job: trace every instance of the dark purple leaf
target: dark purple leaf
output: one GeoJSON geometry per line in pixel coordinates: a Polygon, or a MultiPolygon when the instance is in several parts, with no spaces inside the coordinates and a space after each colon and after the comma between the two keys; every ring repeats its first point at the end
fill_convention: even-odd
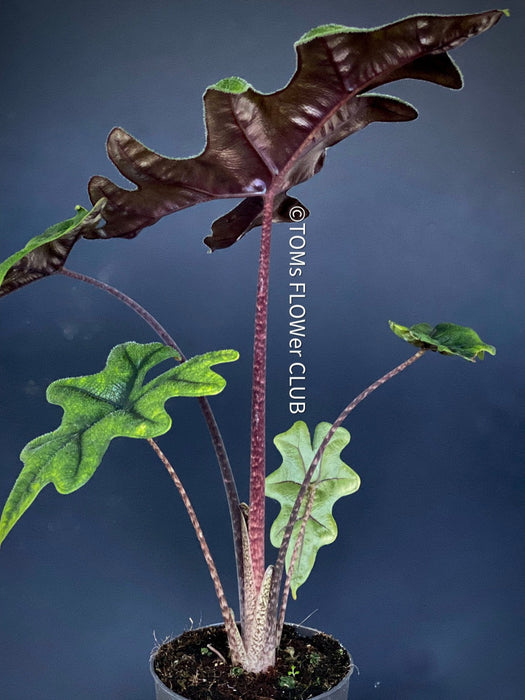
{"type": "Polygon", "coordinates": [[[30,239],[23,249],[15,253],[0,264],[0,297],[6,295],[27,284],[57,272],[63,267],[73,246],[81,236],[97,237],[98,227],[102,219],[102,211],[106,200],[100,200],[89,212],[81,206],[76,207],[77,213],[73,218],[55,224],[42,233],[30,239]]]}
{"type": "MultiPolygon", "coordinates": [[[[205,237],[204,242],[213,250],[229,247],[245,235],[248,231],[262,223],[262,215],[264,199],[261,195],[245,199],[230,212],[216,220],[212,225],[212,236],[205,237]]],[[[274,200],[274,209],[273,222],[280,223],[302,220],[309,215],[309,211],[299,200],[284,193],[279,193],[274,200]],[[293,211],[297,211],[295,217],[293,211]]]]}
{"type": "MultiPolygon", "coordinates": [[[[212,250],[229,246],[259,222],[263,196],[271,192],[274,197],[274,220],[283,220],[282,208],[289,188],[310,178],[322,168],[327,148],[375,121],[404,121],[416,118],[417,114],[413,107],[395,98],[363,93],[386,83],[405,78],[422,79],[455,89],[462,86],[461,74],[446,52],[493,26],[505,12],[495,10],[478,14],[448,16],[426,15],[414,16],[371,30],[325,25],[309,32],[296,43],[297,69],[287,87],[270,94],[261,94],[240,78],[226,79],[207,89],[203,99],[207,137],[205,149],[195,157],[181,159],[165,157],[150,150],[121,128],[114,128],[108,139],[108,155],[121,173],[138,187],[133,192],[119,187],[106,178],[97,176],[90,181],[89,190],[92,201],[107,197],[105,236],[110,237],[133,237],[166,215],[201,202],[222,198],[248,198],[212,226],[213,234],[204,240],[212,250]]],[[[86,237],[98,237],[100,232],[90,232],[86,237]]]]}

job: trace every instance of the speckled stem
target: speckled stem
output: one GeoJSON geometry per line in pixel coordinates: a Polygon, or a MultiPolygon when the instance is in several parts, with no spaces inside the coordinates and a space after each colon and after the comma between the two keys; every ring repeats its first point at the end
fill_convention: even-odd
{"type": "Polygon", "coordinates": [[[232,652],[239,654],[240,650],[235,650],[236,644],[235,640],[238,634],[232,612],[228,604],[217,569],[196,514],[191,503],[190,499],[173,467],[156,442],[150,438],[148,442],[167,470],[180,495],[193,527],[198,540],[212,580],[223,618],[228,637],[232,652]]]}
{"type": "Polygon", "coordinates": [[[266,368],[268,300],[271,234],[273,210],[273,195],[269,194],[265,199],[263,213],[255,319],[252,392],[250,468],[249,529],[250,551],[252,557],[255,589],[259,591],[265,570],[265,452],[266,368]]]}
{"type": "Polygon", "coordinates": [[[295,544],[285,582],[282,595],[281,601],[279,618],[276,637],[276,648],[280,645],[285,618],[286,611],[293,573],[297,559],[300,554],[303,544],[307,524],[311,514],[315,498],[316,486],[312,485],[306,507],[302,520],[300,532],[295,544]]]}
{"type": "MultiPolygon", "coordinates": [[[[241,615],[244,608],[242,583],[243,577],[242,542],[240,502],[232,469],[220,431],[208,400],[206,397],[198,397],[199,404],[208,428],[220,469],[227,498],[232,526],[236,561],[241,615]]],[[[125,304],[141,317],[155,332],[163,342],[176,350],[180,357],[181,361],[185,361],[186,357],[175,341],[154,316],[136,301],[124,293],[112,286],[87,275],[62,268],[59,273],[70,278],[89,284],[110,294],[125,304]]]]}
{"type": "Polygon", "coordinates": [[[320,445],[306,473],[305,478],[298,493],[286,527],[277,558],[274,570],[268,615],[268,624],[273,625],[277,624],[276,618],[282,577],[284,569],[286,554],[294,526],[297,520],[300,507],[317,466],[321,460],[327,445],[337,429],[343,422],[352,410],[375,390],[404,370],[425,354],[426,350],[422,348],[408,359],[391,370],[373,383],[352,400],[338,416],[320,445]]]}

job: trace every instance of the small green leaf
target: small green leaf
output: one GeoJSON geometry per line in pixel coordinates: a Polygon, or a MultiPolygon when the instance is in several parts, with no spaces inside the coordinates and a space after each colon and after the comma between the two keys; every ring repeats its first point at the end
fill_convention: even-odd
{"type": "Polygon", "coordinates": [[[295,678],[294,678],[290,676],[280,676],[279,681],[279,687],[287,689],[291,689],[295,688],[296,683],[295,678]]]}
{"type": "MultiPolygon", "coordinates": [[[[350,433],[343,428],[338,428],[330,441],[316,470],[300,510],[298,520],[295,525],[288,549],[286,560],[286,566],[288,570],[304,517],[306,504],[314,491],[312,508],[306,526],[303,545],[300,550],[294,567],[291,584],[292,595],[295,599],[297,590],[307,579],[313,567],[318,550],[322,546],[332,543],[337,538],[337,526],[332,514],[332,509],[335,502],[343,496],[351,494],[358,490],[360,483],[359,476],[340,459],[340,453],[350,441],[350,433]]],[[[317,425],[312,445],[307,425],[302,421],[297,421],[289,430],[275,437],[274,442],[283,457],[282,465],[266,478],[266,495],[278,501],[281,505],[281,510],[271,528],[270,536],[272,544],[276,547],[280,547],[283,537],[294,503],[307,471],[318,448],[331,426],[326,421],[317,425]]]]}
{"type": "Polygon", "coordinates": [[[428,349],[446,355],[456,355],[474,363],[477,357],[483,361],[485,351],[494,356],[497,352],[494,346],[484,343],[475,331],[470,328],[450,323],[441,323],[433,327],[426,323],[422,323],[407,327],[389,321],[390,328],[397,336],[417,347],[428,349]]]}
{"type": "Polygon", "coordinates": [[[112,439],[117,437],[152,438],[167,432],[171,426],[171,419],[164,407],[166,400],[176,396],[200,396],[217,394],[225,387],[225,380],[210,369],[211,365],[237,360],[239,354],[233,350],[216,351],[195,357],[166,371],[144,385],[144,380],[148,371],[164,360],[180,358],[175,350],[161,343],[140,344],[129,342],[117,346],[110,352],[105,368],[97,374],[54,381],[47,389],[48,402],[63,406],[64,413],[61,424],[55,431],[39,436],[27,444],[20,455],[24,466],[9,496],[0,519],[0,543],[43,488],[52,482],[59,493],[66,494],[75,491],[89,480],[99,465],[112,439]]]}
{"type": "Polygon", "coordinates": [[[89,212],[81,206],[76,206],[77,214],[73,217],[53,225],[40,234],[30,239],[24,248],[12,255],[0,264],[0,296],[3,296],[33,281],[55,273],[63,266],[73,246],[81,235],[95,230],[102,218],[102,209],[107,201],[101,198],[89,212]]]}

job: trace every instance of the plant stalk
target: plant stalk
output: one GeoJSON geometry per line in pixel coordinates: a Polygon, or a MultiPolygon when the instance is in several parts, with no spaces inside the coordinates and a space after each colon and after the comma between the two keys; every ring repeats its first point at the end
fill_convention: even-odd
{"type": "Polygon", "coordinates": [[[285,619],[286,610],[288,601],[292,578],[297,559],[301,556],[305,533],[307,524],[311,514],[315,498],[316,486],[314,485],[311,489],[302,519],[300,531],[293,550],[283,590],[281,601],[276,640],[276,646],[280,645],[285,619]]]}
{"type": "Polygon", "coordinates": [[[147,441],[166,468],[180,495],[193,527],[198,540],[212,580],[219,603],[226,629],[228,629],[235,625],[231,610],[228,605],[227,601],[217,569],[198,519],[187,493],[173,467],[159,446],[153,439],[149,438],[147,441]]]}
{"type": "Polygon", "coordinates": [[[265,569],[265,474],[266,470],[265,449],[266,432],[265,427],[266,395],[266,375],[268,298],[272,220],[273,216],[273,195],[270,191],[266,196],[264,201],[256,303],[253,360],[250,459],[249,534],[250,549],[253,565],[255,587],[258,593],[260,589],[265,569]]]}
{"type": "Polygon", "coordinates": [[[158,322],[156,318],[137,302],[127,295],[116,288],[95,278],[62,267],[58,273],[70,278],[89,284],[112,295],[130,308],[149,325],[165,344],[175,349],[180,356],[181,361],[185,361],[186,359],[175,341],[162,325],[158,322]]]}
{"type": "Polygon", "coordinates": [[[420,349],[408,359],[391,370],[370,385],[351,401],[339,415],[334,422],[316,452],[308,469],[293,506],[283,537],[274,569],[268,609],[268,625],[276,625],[276,619],[280,587],[285,565],[286,555],[294,527],[297,521],[300,508],[316,468],[320,462],[327,446],[337,429],[354,409],[375,390],[404,370],[425,354],[426,349],[420,349]]]}
{"type": "MultiPolygon", "coordinates": [[[[239,596],[239,604],[242,618],[244,608],[243,573],[242,539],[240,502],[233,473],[221,433],[207,397],[198,397],[199,404],[208,428],[220,469],[227,498],[232,526],[237,572],[239,596]]],[[[112,286],[87,275],[69,270],[63,267],[58,271],[65,276],[91,285],[112,295],[130,308],[149,325],[164,343],[173,348],[179,354],[181,362],[186,361],[186,357],[175,341],[151,313],[129,296],[112,286]]]]}

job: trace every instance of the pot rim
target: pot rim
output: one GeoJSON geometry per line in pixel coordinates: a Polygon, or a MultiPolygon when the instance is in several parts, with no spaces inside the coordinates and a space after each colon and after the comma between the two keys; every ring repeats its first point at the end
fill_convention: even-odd
{"type": "MultiPolygon", "coordinates": [[[[160,687],[165,695],[176,700],[180,700],[183,696],[168,688],[161,680],[156,673],[154,666],[155,658],[160,647],[167,642],[163,642],[150,655],[149,669],[156,686],[160,687]]],[[[339,644],[347,653],[350,661],[350,667],[348,672],[339,683],[323,693],[310,699],[312,700],[322,700],[329,697],[329,695],[340,689],[348,683],[355,667],[352,657],[346,648],[336,639],[339,644]]],[[[305,636],[312,636],[317,633],[328,634],[327,632],[295,623],[284,623],[287,625],[307,634],[305,636]]],[[[209,625],[205,625],[195,628],[195,630],[224,626],[222,622],[209,625]]],[[[176,636],[171,639],[176,639],[176,636]]]]}

